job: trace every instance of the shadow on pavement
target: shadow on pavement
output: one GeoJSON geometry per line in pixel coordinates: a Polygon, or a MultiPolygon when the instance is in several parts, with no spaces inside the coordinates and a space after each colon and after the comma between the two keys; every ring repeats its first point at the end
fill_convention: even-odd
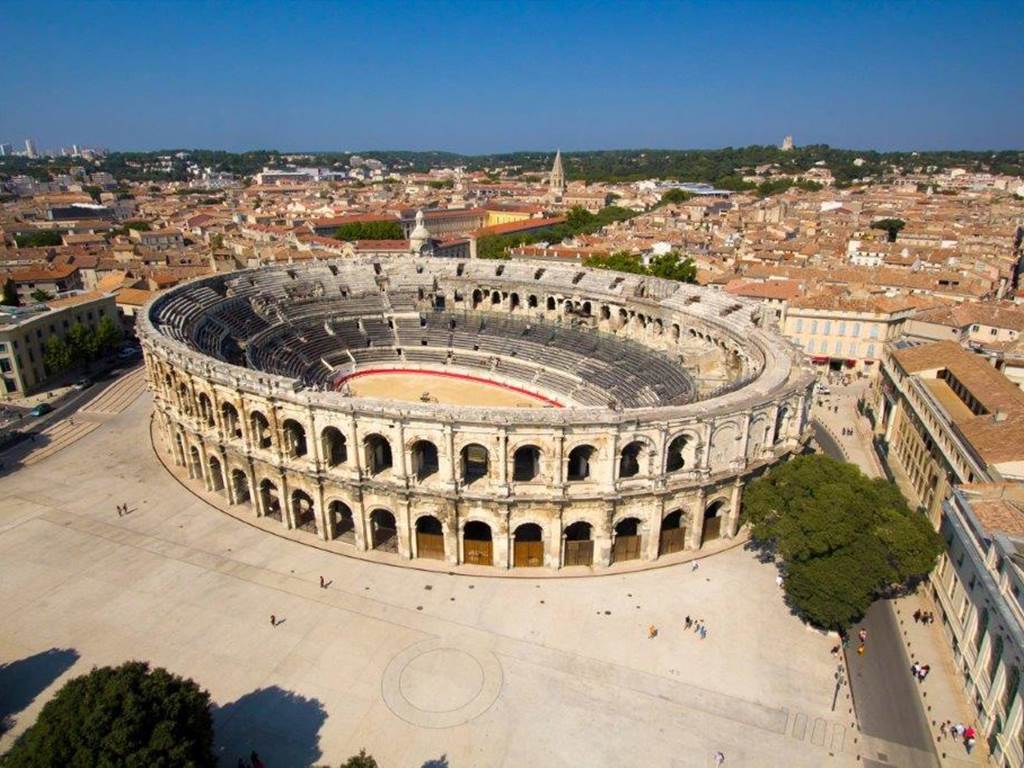
{"type": "Polygon", "coordinates": [[[449,768],[449,763],[446,755],[442,755],[438,758],[429,760],[424,763],[420,768],[449,768]]]}
{"type": "Polygon", "coordinates": [[[68,648],[61,649],[53,648],[46,651],[8,663],[0,665],[0,735],[15,724],[13,716],[27,707],[48,687],[76,663],[80,655],[76,650],[68,648]]]}
{"type": "Polygon", "coordinates": [[[14,433],[5,433],[4,438],[4,443],[0,448],[0,478],[20,468],[25,458],[33,452],[46,446],[50,441],[47,435],[32,429],[27,429],[23,431],[14,430],[14,433]]]}
{"type": "Polygon", "coordinates": [[[253,750],[258,753],[262,762],[269,766],[306,766],[315,764],[321,755],[319,731],[326,719],[326,712],[321,702],[275,686],[258,689],[241,697],[235,701],[213,710],[217,748],[221,765],[234,766],[239,757],[248,757],[253,750]]]}

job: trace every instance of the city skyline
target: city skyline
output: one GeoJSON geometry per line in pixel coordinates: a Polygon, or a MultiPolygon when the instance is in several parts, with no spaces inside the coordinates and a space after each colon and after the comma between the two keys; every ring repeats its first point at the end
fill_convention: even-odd
{"type": "Polygon", "coordinates": [[[589,6],[582,13],[560,4],[480,7],[407,3],[371,7],[289,6],[290,16],[270,5],[228,5],[32,5],[17,3],[4,7],[11,43],[0,56],[7,78],[6,99],[19,107],[0,114],[0,140],[18,145],[31,136],[41,149],[77,144],[127,150],[202,148],[236,151],[264,148],[295,152],[402,149],[451,151],[468,154],[560,148],[567,151],[619,148],[696,149],[776,143],[792,133],[798,145],[821,144],[864,150],[1001,149],[1020,146],[1016,127],[1024,116],[1015,75],[1024,60],[1020,45],[1021,20],[1011,4],[862,6],[757,4],[589,6]],[[91,29],[117,41],[117,66],[91,44],[91,29]]]}

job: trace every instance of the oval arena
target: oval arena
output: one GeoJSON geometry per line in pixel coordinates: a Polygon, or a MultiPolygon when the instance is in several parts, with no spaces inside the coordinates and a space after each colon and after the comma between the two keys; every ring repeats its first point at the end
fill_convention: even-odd
{"type": "Polygon", "coordinates": [[[323,261],[268,267],[195,280],[156,297],[138,321],[162,448],[193,480],[248,513],[305,535],[391,553],[398,561],[421,558],[496,568],[587,566],[597,569],[630,560],[652,561],[736,535],[742,489],[750,479],[802,447],[808,435],[812,374],[793,347],[763,324],[759,308],[707,289],[653,278],[550,263],[396,257],[323,261]]]}

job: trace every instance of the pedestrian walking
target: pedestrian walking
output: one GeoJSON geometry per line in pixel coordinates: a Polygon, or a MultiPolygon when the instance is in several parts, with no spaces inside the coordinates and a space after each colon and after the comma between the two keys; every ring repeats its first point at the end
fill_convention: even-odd
{"type": "Polygon", "coordinates": [[[653,639],[657,636],[658,632],[657,628],[653,624],[648,626],[648,638],[653,639]]]}
{"type": "Polygon", "coordinates": [[[270,622],[272,627],[276,627],[277,624],[276,615],[272,614],[270,616],[270,622]]]}
{"type": "Polygon", "coordinates": [[[952,728],[952,733],[955,737],[959,739],[963,738],[965,731],[965,726],[961,723],[957,722],[952,728]]]}
{"type": "Polygon", "coordinates": [[[868,634],[867,630],[865,628],[861,628],[858,633],[858,636],[861,644],[865,644],[868,634]]]}
{"type": "Polygon", "coordinates": [[[784,580],[781,574],[776,575],[776,583],[779,588],[782,588],[784,584],[784,580]]]}
{"type": "Polygon", "coordinates": [[[319,585],[321,589],[325,588],[325,581],[323,576],[321,575],[319,578],[319,585]]]}
{"type": "Polygon", "coordinates": [[[698,570],[699,566],[699,561],[695,560],[693,562],[691,566],[691,572],[694,572],[698,570]]]}
{"type": "Polygon", "coordinates": [[[940,737],[947,737],[947,722],[943,721],[940,725],[940,737]]]}
{"type": "Polygon", "coordinates": [[[913,617],[915,623],[920,623],[924,615],[920,609],[914,610],[913,617]]]}
{"type": "Polygon", "coordinates": [[[702,640],[706,639],[708,632],[706,626],[702,626],[700,632],[700,637],[702,640]]]}
{"type": "Polygon", "coordinates": [[[724,754],[720,751],[717,751],[714,756],[716,766],[720,766],[724,764],[725,758],[724,754]]]}
{"type": "Polygon", "coordinates": [[[912,674],[915,678],[920,679],[921,667],[919,662],[915,661],[911,667],[912,674]]]}
{"type": "Polygon", "coordinates": [[[684,626],[686,630],[688,630],[692,627],[693,621],[689,615],[688,614],[685,618],[684,622],[684,626]]]}
{"type": "Polygon", "coordinates": [[[921,666],[918,677],[919,677],[920,682],[924,682],[924,681],[930,672],[930,665],[925,664],[921,666]]]}
{"type": "Polygon", "coordinates": [[[863,656],[865,652],[865,645],[862,643],[858,645],[857,650],[858,655],[863,656]]]}

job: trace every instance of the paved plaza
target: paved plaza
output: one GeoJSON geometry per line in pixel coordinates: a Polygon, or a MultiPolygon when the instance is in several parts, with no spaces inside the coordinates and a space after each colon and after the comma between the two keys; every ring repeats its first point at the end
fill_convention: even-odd
{"type": "Polygon", "coordinates": [[[741,547],[705,558],[694,571],[689,563],[650,571],[579,579],[498,579],[418,571],[347,558],[267,534],[212,507],[180,485],[156,460],[149,438],[150,398],[144,395],[59,450],[0,477],[0,601],[5,609],[0,635],[0,685],[12,692],[0,712],[14,723],[0,741],[5,749],[63,682],[95,665],[140,658],[193,678],[210,691],[216,704],[217,748],[225,765],[255,748],[271,767],[340,762],[363,746],[386,768],[394,766],[709,766],[720,749],[728,766],[854,766],[859,745],[845,693],[833,714],[834,639],[804,627],[786,608],[772,568],[741,547]],[[710,632],[704,641],[681,627],[685,615],[704,620],[710,632]],[[128,502],[131,513],[119,518],[115,506],[128,502]]]}

